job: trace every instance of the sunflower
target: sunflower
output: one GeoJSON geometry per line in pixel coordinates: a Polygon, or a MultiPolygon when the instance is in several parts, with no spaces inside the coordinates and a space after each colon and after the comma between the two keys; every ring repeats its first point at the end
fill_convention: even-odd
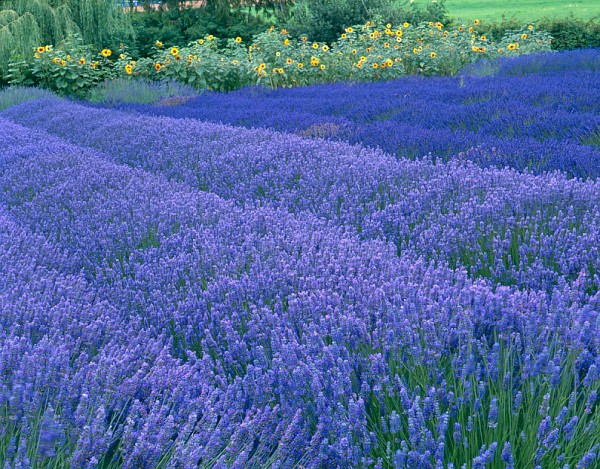
{"type": "Polygon", "coordinates": [[[299,62],[297,65],[299,69],[300,67],[300,69],[303,68],[303,63],[299,62]]]}
{"type": "Polygon", "coordinates": [[[353,28],[352,27],[348,27],[347,29],[346,27],[346,31],[347,33],[351,33],[353,32],[353,28]]]}
{"type": "Polygon", "coordinates": [[[391,45],[387,42],[384,43],[384,48],[389,48],[390,46],[391,45]]]}
{"type": "Polygon", "coordinates": [[[484,35],[483,35],[479,38],[483,41],[486,41],[487,39],[488,38],[484,35]]]}
{"type": "Polygon", "coordinates": [[[37,53],[39,53],[40,54],[45,52],[46,50],[47,49],[43,46],[41,46],[37,48],[37,53]]]}
{"type": "Polygon", "coordinates": [[[156,41],[155,44],[156,47],[162,47],[163,45],[164,44],[160,41],[156,41]]]}
{"type": "Polygon", "coordinates": [[[289,59],[286,59],[286,63],[289,65],[290,65],[294,62],[293,61],[291,58],[287,58],[289,59]]]}
{"type": "Polygon", "coordinates": [[[109,49],[104,49],[101,51],[101,55],[107,58],[111,56],[112,55],[112,51],[109,49]]]}
{"type": "Polygon", "coordinates": [[[156,70],[156,71],[160,71],[162,67],[163,66],[159,63],[155,63],[154,66],[156,70]]]}
{"type": "Polygon", "coordinates": [[[392,67],[393,65],[393,61],[390,59],[389,58],[386,62],[386,64],[388,67],[392,67]]]}
{"type": "Polygon", "coordinates": [[[521,37],[523,39],[527,39],[528,35],[526,34],[522,34],[521,37]]]}
{"type": "Polygon", "coordinates": [[[403,31],[399,29],[399,30],[396,31],[396,36],[401,37],[403,35],[403,31]]]}
{"type": "Polygon", "coordinates": [[[126,58],[125,54],[122,54],[122,52],[119,56],[121,60],[124,60],[126,58]]]}
{"type": "Polygon", "coordinates": [[[66,61],[64,59],[60,61],[60,65],[64,67],[66,65],[66,61]]]}
{"type": "Polygon", "coordinates": [[[285,46],[289,46],[290,41],[288,40],[290,39],[285,39],[283,42],[283,43],[285,46]]]}
{"type": "Polygon", "coordinates": [[[325,70],[326,68],[327,67],[323,64],[320,65],[320,70],[325,70]]]}
{"type": "Polygon", "coordinates": [[[212,41],[214,38],[215,37],[211,34],[212,35],[208,35],[207,39],[210,41],[212,41]]]}
{"type": "Polygon", "coordinates": [[[34,56],[36,59],[40,59],[41,57],[41,55],[40,54],[36,52],[34,55],[34,56]]]}
{"type": "Polygon", "coordinates": [[[283,74],[284,72],[283,68],[278,68],[277,70],[279,74],[283,74]]]}
{"type": "Polygon", "coordinates": [[[124,68],[127,74],[130,75],[132,74],[133,69],[131,65],[126,65],[124,68]]]}
{"type": "Polygon", "coordinates": [[[404,28],[408,28],[409,27],[409,23],[408,22],[404,22],[403,25],[404,28]]]}
{"type": "Polygon", "coordinates": [[[85,65],[86,63],[86,59],[84,58],[80,58],[79,60],[79,64],[81,65],[85,65]]]}
{"type": "Polygon", "coordinates": [[[45,47],[45,51],[47,52],[51,51],[52,47],[51,45],[46,45],[45,47]]]}
{"type": "Polygon", "coordinates": [[[474,25],[477,26],[480,24],[480,20],[479,19],[475,19],[473,22],[474,25]]]}
{"type": "Polygon", "coordinates": [[[323,51],[327,52],[329,49],[330,48],[326,45],[323,45],[322,48],[323,51]]]}
{"type": "Polygon", "coordinates": [[[432,59],[436,58],[437,55],[436,52],[432,52],[431,51],[430,56],[432,59]]]}
{"type": "Polygon", "coordinates": [[[510,43],[507,47],[508,50],[512,50],[511,51],[516,49],[516,44],[512,43],[510,43]]]}
{"type": "Polygon", "coordinates": [[[179,54],[179,49],[176,47],[172,47],[170,50],[171,55],[176,56],[180,55],[179,54]]]}
{"type": "Polygon", "coordinates": [[[265,63],[261,63],[260,65],[259,63],[258,69],[260,70],[264,70],[266,68],[266,64],[265,63]]]}
{"type": "Polygon", "coordinates": [[[347,37],[346,33],[342,33],[341,36],[342,39],[346,39],[347,37]]]}
{"type": "Polygon", "coordinates": [[[205,41],[203,40],[205,39],[199,39],[198,42],[198,44],[203,45],[205,41]]]}
{"type": "Polygon", "coordinates": [[[318,43],[313,43],[312,46],[312,48],[316,50],[316,49],[320,48],[319,47],[318,43]]]}
{"type": "Polygon", "coordinates": [[[242,42],[242,38],[238,36],[238,37],[235,38],[236,43],[240,43],[242,42]]]}
{"type": "Polygon", "coordinates": [[[528,30],[532,31],[534,29],[533,25],[529,25],[528,28],[528,30]]]}
{"type": "Polygon", "coordinates": [[[373,69],[377,69],[378,68],[378,64],[377,63],[373,63],[372,66],[373,69]]]}
{"type": "Polygon", "coordinates": [[[303,41],[301,42],[307,42],[307,38],[308,40],[307,36],[302,36],[301,40],[303,41]]]}

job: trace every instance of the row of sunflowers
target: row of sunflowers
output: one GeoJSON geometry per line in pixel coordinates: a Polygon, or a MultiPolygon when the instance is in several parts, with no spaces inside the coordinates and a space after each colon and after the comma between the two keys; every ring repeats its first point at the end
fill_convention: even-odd
{"type": "Polygon", "coordinates": [[[265,84],[271,87],[288,87],[327,82],[387,80],[410,74],[437,75],[454,75],[466,65],[483,57],[512,56],[550,49],[551,36],[529,24],[518,30],[507,31],[503,38],[495,43],[476,31],[480,21],[476,20],[471,24],[455,25],[449,28],[440,23],[401,24],[396,26],[372,20],[363,25],[348,27],[333,44],[311,42],[308,37],[292,38],[285,29],[277,30],[273,27],[258,36],[248,45],[241,36],[222,41],[210,35],[182,47],[157,41],[150,56],[135,60],[123,44],[117,52],[106,48],[98,52],[83,45],[78,37],[73,37],[60,47],[40,46],[34,53],[33,59],[12,63],[10,78],[12,84],[32,84],[49,88],[61,94],[73,94],[82,96],[97,83],[120,77],[143,77],[153,80],[176,80],[199,89],[226,91],[254,84],[265,84]]]}

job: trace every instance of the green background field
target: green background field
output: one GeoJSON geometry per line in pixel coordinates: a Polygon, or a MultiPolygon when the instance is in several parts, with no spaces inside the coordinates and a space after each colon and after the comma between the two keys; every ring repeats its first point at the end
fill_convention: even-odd
{"type": "Polygon", "coordinates": [[[513,17],[520,20],[531,21],[542,18],[563,18],[573,14],[576,18],[588,19],[600,17],[600,0],[446,0],[445,5],[451,17],[460,18],[471,20],[476,18],[496,21],[501,20],[503,16],[509,19],[513,17]]]}

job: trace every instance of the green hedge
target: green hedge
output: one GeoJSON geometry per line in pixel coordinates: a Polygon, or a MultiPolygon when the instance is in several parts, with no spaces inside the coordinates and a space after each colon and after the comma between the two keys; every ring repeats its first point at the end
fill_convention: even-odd
{"type": "MultiPolygon", "coordinates": [[[[536,29],[548,32],[553,38],[552,45],[552,49],[557,51],[600,47],[600,20],[588,20],[588,21],[573,17],[558,19],[554,18],[545,18],[535,22],[536,29]]],[[[486,35],[493,40],[497,40],[503,36],[506,30],[515,29],[521,26],[521,20],[512,19],[493,23],[483,22],[479,29],[486,35]]]]}
{"type": "Polygon", "coordinates": [[[572,18],[560,19],[542,20],[538,25],[539,28],[547,31],[553,36],[553,50],[567,50],[585,48],[596,48],[600,47],[600,21],[595,21],[591,20],[587,21],[570,17],[572,18]]]}

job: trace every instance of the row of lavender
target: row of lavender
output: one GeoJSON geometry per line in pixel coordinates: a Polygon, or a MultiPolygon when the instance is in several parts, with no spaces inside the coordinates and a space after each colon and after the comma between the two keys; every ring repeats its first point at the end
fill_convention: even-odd
{"type": "Polygon", "coordinates": [[[472,162],[456,160],[446,164],[421,161],[398,160],[379,151],[350,146],[343,143],[310,140],[265,130],[250,130],[189,120],[139,116],[110,110],[94,109],[57,99],[40,99],[9,108],[3,115],[26,127],[43,129],[75,144],[101,151],[117,163],[139,168],[185,184],[192,189],[210,192],[239,205],[267,205],[298,214],[309,212],[338,226],[353,228],[361,239],[383,239],[393,244],[398,254],[409,250],[425,260],[465,268],[473,278],[485,278],[497,284],[551,291],[560,280],[572,284],[585,271],[590,292],[600,285],[595,275],[600,269],[600,213],[596,182],[579,183],[560,174],[536,176],[511,170],[478,171],[472,162]]]}
{"type": "Polygon", "coordinates": [[[593,467],[600,449],[599,380],[598,251],[600,236],[600,184],[569,179],[560,174],[535,176],[510,170],[482,169],[469,162],[399,161],[378,151],[272,133],[158,117],[139,117],[46,98],[10,108],[1,116],[0,167],[2,306],[0,365],[3,413],[0,462],[13,468],[50,462],[77,467],[406,467],[564,467],[593,467]]]}
{"type": "Polygon", "coordinates": [[[0,464],[10,467],[199,467],[522,467],[593,467],[600,451],[599,380],[599,182],[568,179],[560,173],[536,176],[511,170],[483,169],[463,159],[447,162],[397,160],[379,151],[285,135],[161,117],[146,118],[47,98],[13,107],[0,115],[0,273],[1,340],[0,357],[0,464]]]}
{"type": "Polygon", "coordinates": [[[459,153],[481,165],[528,169],[536,172],[560,170],[577,177],[597,177],[600,171],[600,50],[587,50],[554,54],[525,56],[495,63],[480,62],[475,64],[461,76],[430,79],[415,77],[384,83],[314,86],[294,89],[264,90],[250,88],[223,95],[207,93],[178,106],[124,105],[118,107],[146,114],[220,122],[249,127],[263,127],[313,137],[323,137],[380,148],[389,153],[403,157],[416,158],[429,153],[445,160],[459,153]]]}

